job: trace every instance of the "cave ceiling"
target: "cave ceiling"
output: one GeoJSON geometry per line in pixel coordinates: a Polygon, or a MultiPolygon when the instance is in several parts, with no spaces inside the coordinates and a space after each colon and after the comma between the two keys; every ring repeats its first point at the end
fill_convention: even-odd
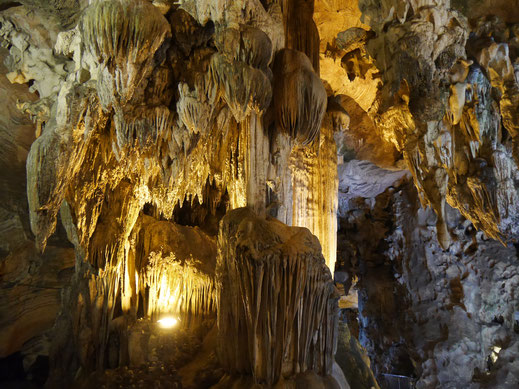
{"type": "MultiPolygon", "coordinates": [[[[328,115],[339,132],[335,135],[360,157],[387,168],[406,168],[411,171],[424,203],[436,209],[440,222],[446,201],[495,239],[514,238],[513,216],[508,210],[515,202],[506,187],[515,184],[509,166],[515,166],[514,152],[515,78],[515,28],[510,24],[514,18],[513,11],[503,20],[480,16],[490,7],[504,15],[509,3],[486,1],[476,7],[470,2],[442,2],[431,8],[427,2],[319,1],[312,5],[313,28],[291,33],[291,23],[281,22],[292,10],[289,3],[240,2],[227,5],[187,1],[168,20],[161,14],[176,6],[166,2],[140,2],[124,13],[129,18],[147,8],[149,16],[125,27],[127,32],[101,20],[100,12],[119,14],[122,9],[91,5],[78,1],[59,1],[43,6],[33,0],[19,3],[5,2],[3,37],[14,41],[9,80],[21,84],[30,82],[40,99],[34,106],[27,100],[23,109],[34,117],[38,127],[54,128],[87,124],[83,133],[66,134],[70,143],[101,142],[92,129],[108,120],[115,134],[110,158],[99,163],[108,166],[110,186],[117,186],[124,168],[138,173],[152,142],[160,151],[158,158],[147,158],[146,178],[132,179],[140,192],[140,203],[156,202],[167,216],[176,202],[190,195],[202,199],[202,186],[213,179],[222,190],[233,181],[232,203],[243,203],[245,183],[238,184],[230,171],[212,172],[210,160],[204,168],[184,170],[184,183],[170,179],[197,159],[202,142],[195,140],[211,130],[215,121],[222,123],[231,116],[238,126],[254,112],[266,112],[270,105],[279,106],[281,87],[268,64],[274,64],[274,54],[285,44],[302,49],[290,36],[299,34],[323,83],[328,97],[328,115]],[[495,91],[501,95],[494,111],[506,133],[477,111],[485,100],[479,95],[495,91]],[[153,38],[150,42],[133,42],[130,48],[123,46],[133,27],[153,38]],[[241,39],[247,46],[248,34],[260,45],[232,54],[234,39],[241,39]],[[175,138],[173,143],[161,138],[174,125],[187,131],[169,131],[175,138]],[[144,123],[156,122],[155,134],[138,130],[144,123]],[[128,150],[130,137],[138,138],[142,151],[128,150]],[[47,22],[58,15],[64,24],[78,24],[73,29],[47,22]],[[111,42],[100,42],[99,36],[116,33],[111,42]],[[164,61],[184,64],[172,72],[164,61]],[[61,110],[58,102],[68,100],[72,109],[61,110]],[[38,36],[14,38],[41,29],[38,36]],[[232,24],[250,25],[247,31],[241,31],[232,24]],[[121,170],[122,154],[131,162],[121,170]],[[7,26],[13,21],[19,25],[9,32],[7,26]],[[475,85],[482,76],[489,85],[475,85]],[[188,179],[195,169],[198,180],[188,179]],[[196,41],[186,39],[196,31],[196,41]],[[143,51],[154,55],[139,56],[143,51]],[[27,12],[36,16],[26,19],[27,12]],[[105,115],[111,109],[114,117],[105,115]],[[266,86],[273,82],[273,91],[266,86]]],[[[51,233],[68,184],[78,174],[83,178],[87,172],[79,173],[89,147],[83,149],[42,162],[63,166],[57,159],[75,157],[75,167],[59,173],[60,166],[47,168],[31,163],[38,155],[29,156],[28,179],[32,227],[42,248],[51,233]],[[35,195],[37,169],[54,171],[53,182],[39,183],[48,193],[35,195]],[[44,206],[45,214],[33,211],[44,206]]],[[[303,144],[314,139],[304,128],[289,128],[274,122],[303,144]]],[[[59,138],[49,130],[33,146],[59,138]]],[[[106,183],[104,179],[80,189],[91,193],[106,183]]],[[[317,116],[306,120],[319,122],[322,108],[311,107],[317,116]]],[[[448,244],[448,233],[442,231],[440,240],[448,244]]],[[[102,156],[87,155],[92,161],[102,156]]]]}

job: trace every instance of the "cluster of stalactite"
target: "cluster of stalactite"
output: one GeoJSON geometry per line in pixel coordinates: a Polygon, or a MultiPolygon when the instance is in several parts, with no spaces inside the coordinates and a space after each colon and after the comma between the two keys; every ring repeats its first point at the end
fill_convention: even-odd
{"type": "Polygon", "coordinates": [[[127,269],[135,269],[130,276],[135,278],[135,284],[131,283],[128,287],[123,287],[123,293],[128,295],[129,299],[123,309],[127,310],[136,309],[138,297],[142,299],[143,304],[149,318],[156,319],[162,314],[172,314],[180,319],[183,325],[190,325],[216,314],[216,286],[215,282],[216,246],[213,239],[198,228],[177,225],[166,221],[156,221],[153,217],[143,216],[138,232],[133,232],[137,243],[131,248],[132,254],[128,257],[135,260],[127,269]]]}
{"type": "Polygon", "coordinates": [[[217,33],[215,41],[218,51],[211,59],[210,73],[213,84],[218,85],[224,100],[229,107],[235,119],[240,122],[250,115],[251,111],[261,114],[267,109],[270,104],[272,96],[272,89],[270,80],[272,73],[268,65],[272,55],[272,44],[266,33],[254,27],[244,26],[240,30],[229,28],[217,33]]]}
{"type": "Polygon", "coordinates": [[[216,301],[215,270],[216,246],[213,239],[197,227],[182,226],[171,222],[161,221],[146,215],[141,215],[130,239],[134,244],[130,245],[127,263],[127,272],[131,272],[127,284],[123,285],[122,292],[128,299],[122,301],[124,311],[138,310],[138,302],[142,301],[144,310],[149,318],[154,319],[165,313],[173,314],[180,319],[185,326],[212,316],[216,313],[216,301]]]}
{"type": "Polygon", "coordinates": [[[165,257],[158,253],[152,253],[145,272],[141,277],[142,286],[146,289],[150,300],[144,303],[147,307],[147,316],[153,319],[158,317],[162,313],[171,313],[186,317],[203,317],[215,312],[216,302],[214,278],[197,272],[192,264],[187,263],[184,267],[178,263],[173,255],[165,257]]]}
{"type": "MultiPolygon", "coordinates": [[[[216,245],[213,239],[197,227],[181,226],[169,221],[158,220],[128,206],[133,202],[117,201],[109,203],[111,210],[102,212],[90,245],[86,261],[79,249],[76,253],[77,260],[76,273],[71,286],[64,299],[64,308],[57,322],[59,330],[55,341],[56,355],[52,356],[56,368],[53,384],[60,385],[70,378],[65,371],[80,364],[87,372],[95,370],[102,371],[108,364],[106,357],[111,337],[128,337],[127,333],[120,323],[130,327],[139,319],[157,320],[164,314],[175,316],[184,328],[195,328],[206,320],[214,318],[216,313],[216,288],[215,279],[216,245]],[[126,214],[133,226],[128,236],[123,232],[128,229],[123,222],[117,223],[112,218],[114,214],[126,214]],[[106,236],[114,237],[114,243],[106,245],[106,236]]],[[[66,212],[61,212],[70,234],[77,233],[66,212]]],[[[120,346],[122,355],[128,354],[127,339],[120,346]]]]}
{"type": "Polygon", "coordinates": [[[330,273],[320,253],[318,240],[305,229],[288,227],[276,220],[267,220],[260,218],[247,208],[230,211],[222,220],[218,240],[217,278],[220,285],[218,304],[218,351],[221,364],[232,374],[252,376],[255,383],[271,387],[283,377],[287,379],[308,371],[312,371],[322,376],[331,375],[336,341],[337,297],[330,273]],[[237,336],[242,342],[232,342],[237,336]]]}
{"type": "MultiPolygon", "coordinates": [[[[268,66],[274,56],[270,37],[254,26],[218,30],[214,36],[217,53],[209,43],[211,27],[202,27],[183,10],[176,11],[172,21],[181,18],[185,25],[170,27],[156,7],[124,1],[104,2],[96,1],[86,9],[77,28],[61,36],[59,51],[73,56],[77,73],[70,76],[59,92],[57,106],[42,135],[33,146],[28,161],[29,200],[31,211],[31,223],[41,250],[55,228],[58,212],[65,197],[71,207],[79,229],[80,244],[85,248],[95,228],[101,207],[101,194],[118,187],[123,180],[128,180],[133,187],[132,197],[137,208],[152,202],[166,218],[170,218],[176,205],[197,198],[200,203],[204,201],[204,188],[210,183],[223,195],[227,191],[231,208],[266,202],[266,196],[249,200],[255,191],[265,192],[270,171],[276,171],[280,185],[269,185],[287,210],[293,210],[291,193],[303,188],[292,186],[291,175],[296,173],[281,164],[287,161],[294,143],[290,140],[278,142],[282,131],[304,145],[317,140],[326,109],[326,92],[303,52],[280,51],[281,64],[274,67],[274,85],[278,95],[274,104],[278,111],[275,125],[264,125],[261,115],[270,106],[272,70],[268,66]],[[250,172],[252,159],[262,159],[266,173],[257,177],[250,172]],[[265,147],[251,148],[251,133],[261,132],[265,147]],[[185,35],[190,32],[207,38],[191,39],[190,46],[185,35]],[[121,28],[120,9],[124,9],[125,22],[121,28]],[[276,148],[283,149],[284,158],[278,159],[276,148]],[[80,76],[87,72],[91,77],[83,82],[80,76]],[[176,111],[170,109],[176,97],[176,111]],[[300,87],[300,91],[295,95],[290,91],[300,87]],[[142,16],[141,8],[145,9],[147,17],[142,16]],[[178,92],[173,91],[177,81],[178,92]]],[[[335,183],[334,168],[330,165],[331,185],[335,183]]],[[[284,221],[291,223],[293,218],[291,213],[284,221]]]]}
{"type": "MultiPolygon", "coordinates": [[[[198,204],[197,217],[215,216],[216,207],[231,209],[248,206],[262,214],[270,213],[289,225],[307,226],[321,240],[326,264],[333,269],[335,258],[335,212],[337,205],[336,151],[333,139],[334,122],[326,117],[327,95],[316,66],[318,44],[311,24],[309,45],[291,44],[285,50],[283,12],[296,7],[273,3],[265,7],[258,1],[247,1],[241,6],[230,1],[224,14],[212,8],[207,15],[199,12],[200,1],[166,12],[145,0],[93,0],[78,17],[77,27],[59,34],[55,49],[70,70],[57,81],[47,110],[39,116],[41,133],[32,146],[27,161],[27,185],[31,225],[38,248],[43,250],[60,221],[76,251],[76,271],[56,327],[62,330],[56,341],[52,376],[71,378],[80,365],[85,373],[106,367],[106,351],[111,323],[122,312],[129,324],[142,314],[153,319],[166,312],[178,313],[184,323],[214,315],[216,308],[216,287],[211,238],[195,234],[201,244],[212,248],[212,254],[170,244],[144,247],[142,242],[153,238],[150,228],[165,237],[167,233],[195,244],[192,232],[182,231],[172,223],[185,204],[198,204]],[[154,223],[143,210],[153,209],[154,223]]],[[[320,326],[320,338],[311,340],[310,332],[299,337],[309,344],[297,346],[293,372],[309,370],[329,375],[333,356],[332,348],[333,304],[327,297],[317,301],[313,290],[330,288],[329,280],[320,276],[298,299],[317,309],[311,325],[301,309],[293,312],[300,325],[294,332],[309,331],[320,326]]],[[[25,107],[36,115],[36,107],[25,107]]]]}
{"type": "Polygon", "coordinates": [[[378,68],[383,70],[384,85],[380,93],[380,102],[375,119],[380,136],[393,143],[402,154],[421,196],[422,205],[431,205],[438,214],[438,238],[444,248],[453,243],[444,218],[446,203],[456,208],[479,229],[484,230],[491,238],[502,240],[515,239],[517,232],[515,217],[515,175],[513,171],[517,165],[516,136],[518,82],[515,75],[514,66],[517,28],[513,25],[507,25],[495,17],[485,17],[469,21],[461,13],[450,7],[450,1],[385,2],[383,7],[374,6],[374,2],[366,0],[359,3],[364,16],[378,36],[367,42],[367,49],[372,55],[378,68]]]}

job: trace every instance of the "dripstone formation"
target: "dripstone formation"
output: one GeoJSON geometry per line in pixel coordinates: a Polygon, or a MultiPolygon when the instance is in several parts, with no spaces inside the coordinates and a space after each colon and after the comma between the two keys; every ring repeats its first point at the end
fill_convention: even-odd
{"type": "Polygon", "coordinates": [[[392,388],[398,385],[421,388],[516,388],[519,384],[519,303],[515,294],[519,281],[517,253],[519,210],[519,3],[503,0],[22,0],[18,2],[0,0],[0,188],[0,384],[58,388],[78,387],[259,388],[392,388]]]}

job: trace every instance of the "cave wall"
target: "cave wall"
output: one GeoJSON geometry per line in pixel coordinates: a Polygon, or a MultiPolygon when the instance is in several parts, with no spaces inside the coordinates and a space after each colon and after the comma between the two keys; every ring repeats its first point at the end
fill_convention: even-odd
{"type": "MultiPolygon", "coordinates": [[[[34,236],[30,228],[26,190],[26,173],[25,164],[30,147],[36,136],[37,126],[30,116],[25,114],[21,106],[22,102],[29,105],[39,102],[38,95],[28,85],[11,83],[13,61],[4,41],[0,53],[1,60],[0,71],[0,103],[3,108],[0,118],[0,211],[0,358],[4,361],[10,357],[18,361],[17,368],[31,372],[42,384],[45,380],[47,372],[40,376],[35,371],[37,358],[47,360],[52,341],[52,330],[57,315],[61,308],[61,289],[69,283],[74,269],[74,251],[72,246],[67,240],[63,228],[59,228],[54,237],[50,240],[48,250],[44,253],[39,253],[34,244],[34,236]]],[[[40,35],[32,36],[32,42],[36,45],[44,43],[40,35]]],[[[2,379],[15,374],[16,368],[12,368],[11,372],[2,370],[2,379]]],[[[10,28],[3,19],[2,26],[4,32],[10,28]]],[[[30,26],[38,29],[38,21],[34,20],[30,26]]],[[[24,36],[25,41],[30,37],[24,36]]]]}
{"type": "MultiPolygon", "coordinates": [[[[483,230],[494,239],[508,241],[516,240],[515,203],[516,189],[515,185],[516,157],[515,144],[517,103],[516,94],[517,85],[514,22],[506,23],[496,16],[487,15],[477,18],[476,13],[464,14],[451,6],[451,1],[431,2],[382,2],[381,7],[375,1],[367,0],[359,3],[363,21],[367,22],[376,34],[366,45],[378,68],[383,69],[379,103],[375,119],[380,136],[392,142],[401,153],[419,191],[422,204],[432,206],[438,214],[438,238],[444,248],[449,246],[451,238],[443,219],[446,203],[457,209],[479,229],[483,230]]],[[[464,11],[472,9],[469,5],[464,11]]]]}
{"type": "Polygon", "coordinates": [[[346,272],[349,277],[359,277],[355,287],[359,296],[359,311],[360,341],[367,350],[374,370],[381,385],[385,382],[384,373],[413,377],[420,388],[496,387],[511,388],[516,386],[519,373],[516,358],[519,348],[517,341],[518,327],[514,315],[518,308],[515,293],[519,279],[519,268],[515,245],[505,246],[473,228],[472,224],[452,208],[447,208],[447,226],[456,239],[448,249],[442,249],[436,237],[436,216],[432,210],[421,208],[416,190],[407,176],[384,170],[364,162],[353,161],[342,167],[339,214],[340,218],[338,264],[337,271],[346,272]],[[354,176],[363,177],[355,182],[354,176]]]}

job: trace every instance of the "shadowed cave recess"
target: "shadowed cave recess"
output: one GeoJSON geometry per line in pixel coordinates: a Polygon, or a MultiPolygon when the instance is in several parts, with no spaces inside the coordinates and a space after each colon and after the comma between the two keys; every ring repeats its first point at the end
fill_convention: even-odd
{"type": "Polygon", "coordinates": [[[0,388],[369,389],[472,389],[519,388],[519,0],[0,0],[0,388]]]}

